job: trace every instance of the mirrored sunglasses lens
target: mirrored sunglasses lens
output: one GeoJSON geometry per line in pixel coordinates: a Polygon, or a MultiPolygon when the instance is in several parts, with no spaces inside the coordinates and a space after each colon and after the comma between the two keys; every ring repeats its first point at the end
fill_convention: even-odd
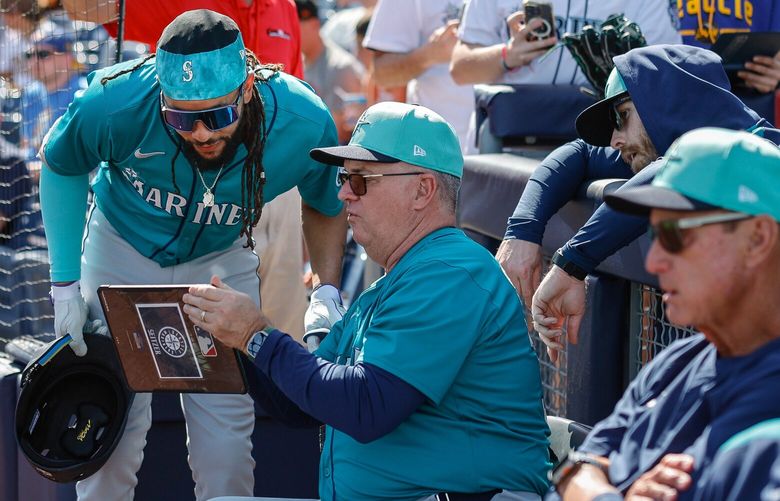
{"type": "Polygon", "coordinates": [[[165,110],[164,115],[165,121],[172,127],[178,130],[185,131],[192,131],[197,114],[179,113],[172,110],[165,110]]]}
{"type": "Polygon", "coordinates": [[[235,109],[231,106],[206,112],[200,114],[199,119],[203,121],[204,125],[208,128],[213,131],[219,130],[229,126],[237,120],[238,116],[235,109]]]}

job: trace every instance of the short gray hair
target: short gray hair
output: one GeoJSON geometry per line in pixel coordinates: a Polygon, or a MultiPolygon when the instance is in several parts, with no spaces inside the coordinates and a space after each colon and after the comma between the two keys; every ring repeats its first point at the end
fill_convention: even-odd
{"type": "Polygon", "coordinates": [[[461,179],[453,175],[437,171],[431,171],[435,177],[437,182],[440,201],[442,202],[443,207],[455,214],[457,206],[460,186],[461,186],[461,179]]]}

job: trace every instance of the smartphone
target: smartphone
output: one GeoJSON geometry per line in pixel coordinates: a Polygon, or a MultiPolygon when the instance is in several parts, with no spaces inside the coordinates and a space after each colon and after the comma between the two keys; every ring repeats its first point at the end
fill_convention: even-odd
{"type": "Polygon", "coordinates": [[[541,40],[549,38],[555,35],[555,22],[551,3],[539,2],[532,0],[524,0],[523,5],[525,16],[525,22],[527,23],[534,18],[541,18],[543,22],[542,26],[531,32],[534,39],[541,40]]]}

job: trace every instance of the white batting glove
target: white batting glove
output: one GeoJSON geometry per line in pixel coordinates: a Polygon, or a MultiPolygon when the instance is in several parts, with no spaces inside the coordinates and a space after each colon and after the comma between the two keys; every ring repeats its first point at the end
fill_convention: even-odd
{"type": "Polygon", "coordinates": [[[69,285],[65,286],[52,285],[51,293],[54,309],[54,322],[55,334],[58,338],[70,334],[72,338],[70,346],[77,356],[85,356],[87,348],[83,338],[83,331],[87,320],[88,308],[80,290],[80,285],[77,281],[69,285]]]}
{"type": "Polygon", "coordinates": [[[312,352],[318,348],[321,340],[327,335],[334,324],[343,318],[345,312],[339,291],[335,286],[328,284],[323,284],[313,290],[310,299],[310,304],[304,316],[304,321],[305,333],[303,339],[306,344],[309,351],[312,352]]]}

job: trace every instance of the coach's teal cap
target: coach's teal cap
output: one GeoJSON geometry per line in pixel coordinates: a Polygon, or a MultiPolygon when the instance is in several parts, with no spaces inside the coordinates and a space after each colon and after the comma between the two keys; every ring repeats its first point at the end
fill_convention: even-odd
{"type": "Polygon", "coordinates": [[[630,96],[627,87],[617,67],[613,67],[606,83],[604,99],[588,107],[578,115],[575,124],[578,135],[587,143],[597,146],[609,146],[615,125],[611,116],[611,110],[624,97],[630,96]]]}
{"type": "Polygon", "coordinates": [[[617,210],[635,214],[647,214],[652,209],[687,211],[722,209],[754,215],[768,214],[780,222],[780,148],[768,140],[747,132],[715,128],[701,128],[684,134],[673,143],[662,160],[662,165],[651,185],[622,190],[605,197],[607,204],[617,210]]]}
{"type": "Polygon", "coordinates": [[[156,68],[161,87],[165,96],[177,100],[199,100],[212,99],[226,95],[236,90],[247,77],[246,52],[238,26],[231,18],[206,9],[187,11],[174,19],[164,30],[157,44],[156,61],[156,68]]]}
{"type": "Polygon", "coordinates": [[[352,160],[382,163],[393,163],[401,161],[414,165],[452,175],[462,178],[463,158],[457,136],[451,125],[435,112],[423,106],[394,102],[382,102],[372,106],[365,111],[358,120],[348,145],[314,149],[309,153],[313,159],[326,164],[343,166],[345,160],[352,160]]]}

